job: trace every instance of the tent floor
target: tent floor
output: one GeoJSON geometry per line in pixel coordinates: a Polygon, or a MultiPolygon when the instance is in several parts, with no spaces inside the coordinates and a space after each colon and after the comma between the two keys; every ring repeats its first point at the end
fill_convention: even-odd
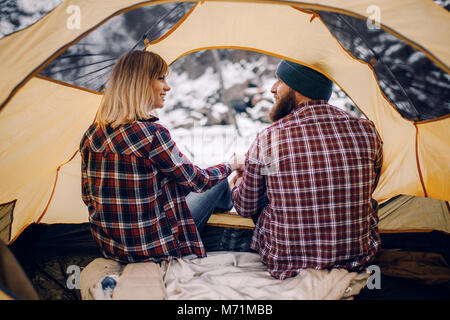
{"type": "MultiPolygon", "coordinates": [[[[87,224],[75,225],[60,224],[50,225],[38,225],[34,224],[27,228],[15,242],[8,247],[15,255],[34,287],[40,299],[47,300],[77,300],[81,298],[79,289],[68,289],[67,284],[71,273],[67,273],[67,268],[72,264],[82,269],[94,259],[101,256],[92,238],[87,224]]],[[[354,300],[425,300],[429,299],[450,300],[450,284],[427,285],[415,280],[385,275],[381,269],[381,288],[369,290],[365,288],[354,300]]],[[[433,233],[427,234],[382,234],[382,246],[386,249],[392,249],[401,246],[403,250],[432,251],[440,253],[448,261],[450,250],[448,246],[450,236],[442,233],[433,233]],[[419,247],[411,247],[412,243],[419,244],[419,247]]],[[[208,252],[219,251],[251,251],[249,247],[253,231],[249,229],[207,226],[201,235],[205,246],[208,252]]]]}

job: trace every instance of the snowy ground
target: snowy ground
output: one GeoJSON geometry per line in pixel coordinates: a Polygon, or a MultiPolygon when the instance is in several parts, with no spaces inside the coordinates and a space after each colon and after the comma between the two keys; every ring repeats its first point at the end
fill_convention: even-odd
{"type": "MultiPolygon", "coordinates": [[[[220,125],[204,127],[202,126],[197,126],[191,129],[186,129],[182,128],[171,130],[172,137],[182,152],[195,164],[203,168],[220,163],[229,159],[234,152],[237,154],[244,154],[256,136],[257,132],[270,124],[264,123],[255,123],[250,119],[238,116],[237,120],[241,131],[242,136],[239,136],[234,126],[230,125],[220,125]]],[[[162,123],[164,124],[163,118],[162,123]]]]}

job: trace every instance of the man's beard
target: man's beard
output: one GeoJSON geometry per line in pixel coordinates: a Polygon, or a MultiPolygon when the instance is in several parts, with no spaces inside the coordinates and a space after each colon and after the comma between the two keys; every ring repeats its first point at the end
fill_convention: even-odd
{"type": "Polygon", "coordinates": [[[285,97],[281,98],[277,103],[276,102],[269,112],[269,119],[272,123],[284,117],[290,113],[296,105],[296,102],[295,93],[293,89],[289,88],[289,90],[285,97]]]}

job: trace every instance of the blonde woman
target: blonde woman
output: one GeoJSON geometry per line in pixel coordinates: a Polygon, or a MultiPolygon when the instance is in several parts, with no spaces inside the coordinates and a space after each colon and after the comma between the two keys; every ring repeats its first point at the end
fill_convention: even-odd
{"type": "Polygon", "coordinates": [[[115,64],[106,87],[104,97],[97,113],[96,122],[88,128],[81,141],[80,148],[82,159],[82,197],[89,210],[91,231],[104,256],[123,263],[164,260],[169,256],[180,257],[191,253],[203,258],[206,253],[198,232],[205,224],[215,207],[230,209],[232,205],[227,177],[237,168],[235,155],[227,162],[205,169],[195,166],[180,152],[167,129],[159,123],[153,111],[163,107],[166,95],[170,88],[166,81],[168,66],[160,56],[154,53],[142,51],[132,51],[122,56],[115,64]],[[191,192],[186,198],[186,190],[204,194],[196,196],[191,192]]]}

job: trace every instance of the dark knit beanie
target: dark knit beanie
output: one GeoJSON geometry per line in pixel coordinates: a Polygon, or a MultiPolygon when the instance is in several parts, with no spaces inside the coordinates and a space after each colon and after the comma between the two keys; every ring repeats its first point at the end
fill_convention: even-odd
{"type": "Polygon", "coordinates": [[[332,81],[322,74],[308,67],[286,60],[282,60],[277,69],[276,74],[281,80],[291,88],[304,96],[314,100],[324,100],[328,101],[332,93],[332,81]]]}

